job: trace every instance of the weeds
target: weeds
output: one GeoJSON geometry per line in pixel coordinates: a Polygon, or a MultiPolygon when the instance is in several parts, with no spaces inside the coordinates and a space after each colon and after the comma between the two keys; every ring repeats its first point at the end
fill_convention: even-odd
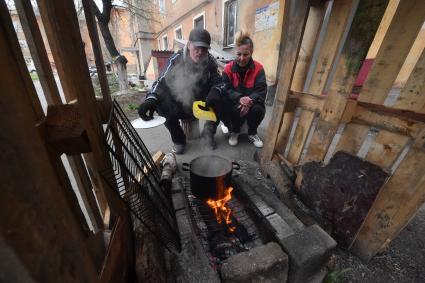
{"type": "Polygon", "coordinates": [[[337,270],[333,270],[329,272],[328,273],[325,278],[324,277],[323,283],[335,283],[342,282],[340,281],[343,274],[351,270],[351,268],[345,268],[347,269],[337,270]]]}

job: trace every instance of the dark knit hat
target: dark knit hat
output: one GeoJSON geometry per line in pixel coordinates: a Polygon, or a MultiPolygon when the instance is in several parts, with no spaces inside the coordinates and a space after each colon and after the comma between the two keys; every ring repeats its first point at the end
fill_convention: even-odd
{"type": "Polygon", "coordinates": [[[208,31],[204,29],[200,28],[196,28],[191,31],[189,36],[189,40],[194,46],[201,47],[210,48],[211,38],[211,37],[208,31]]]}

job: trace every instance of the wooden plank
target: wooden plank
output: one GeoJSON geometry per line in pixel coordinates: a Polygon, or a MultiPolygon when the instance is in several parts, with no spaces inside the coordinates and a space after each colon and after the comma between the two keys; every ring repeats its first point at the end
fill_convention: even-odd
{"type": "Polygon", "coordinates": [[[405,109],[421,113],[425,113],[425,49],[424,49],[411,74],[404,87],[401,91],[399,98],[398,96],[396,103],[392,107],[400,109],[405,109]]]}
{"type": "Polygon", "coordinates": [[[376,137],[371,146],[365,158],[368,161],[380,166],[381,167],[389,170],[400,153],[407,143],[409,142],[410,138],[407,136],[396,133],[389,132],[381,129],[376,137]]]}
{"type": "Polygon", "coordinates": [[[368,59],[375,59],[378,52],[379,48],[381,45],[385,35],[393,18],[400,0],[389,0],[386,10],[382,19],[379,27],[376,33],[373,41],[369,49],[368,53],[366,57],[368,59]]]}
{"type": "Polygon", "coordinates": [[[314,133],[304,161],[321,161],[325,156],[340,122],[346,107],[347,101],[365,56],[385,10],[388,0],[382,0],[368,1],[362,0],[359,4],[353,19],[349,33],[342,49],[340,57],[336,67],[336,71],[325,102],[318,124],[314,133]]]}
{"type": "MultiPolygon", "coordinates": [[[[96,108],[96,101],[89,73],[81,37],[79,29],[78,20],[73,2],[46,0],[38,0],[38,5],[43,22],[58,72],[61,80],[61,83],[67,102],[77,98],[80,111],[82,124],[86,130],[92,150],[93,159],[94,163],[88,162],[87,163],[98,184],[100,189],[111,208],[112,213],[122,212],[122,205],[119,201],[119,197],[111,190],[106,182],[101,176],[101,172],[113,172],[111,161],[105,143],[103,130],[99,111],[94,111],[96,108]]],[[[102,213],[105,208],[105,204],[101,204],[102,213]]],[[[102,202],[102,197],[98,198],[102,202]]]]}
{"type": "Polygon", "coordinates": [[[282,66],[279,73],[278,78],[277,96],[275,100],[275,106],[273,107],[272,114],[273,119],[269,124],[266,135],[266,142],[262,150],[261,157],[261,163],[262,169],[266,172],[275,150],[276,143],[284,113],[286,101],[288,97],[298,55],[302,37],[308,13],[309,4],[309,0],[290,0],[285,2],[280,49],[279,52],[280,63],[282,66]]]}
{"type": "Polygon", "coordinates": [[[93,52],[95,57],[95,61],[99,82],[104,103],[106,108],[110,111],[112,106],[112,102],[104,63],[102,51],[98,34],[97,27],[93,10],[93,1],[89,0],[82,0],[82,4],[84,9],[85,18],[86,18],[87,27],[92,44],[93,52]]]}
{"type": "Polygon", "coordinates": [[[332,68],[338,47],[341,43],[346,26],[352,10],[358,2],[357,0],[349,0],[345,1],[334,1],[324,41],[320,50],[311,82],[308,89],[308,92],[314,94],[322,94],[324,88],[330,72],[332,68]]]}
{"type": "Polygon", "coordinates": [[[418,135],[424,126],[424,123],[409,117],[404,117],[400,115],[394,111],[382,111],[390,109],[385,107],[381,106],[381,111],[377,108],[369,107],[367,109],[363,103],[359,103],[356,108],[356,110],[352,118],[352,122],[355,123],[373,126],[377,128],[410,136],[414,138],[418,135]]]}
{"type": "Polygon", "coordinates": [[[294,164],[298,164],[299,160],[305,144],[310,129],[314,118],[316,113],[306,110],[302,110],[297,126],[294,136],[293,142],[292,143],[287,157],[288,161],[294,164]]]}
{"type": "Polygon", "coordinates": [[[382,187],[359,232],[351,251],[364,260],[368,260],[389,243],[408,223],[425,200],[425,177],[424,173],[425,163],[425,153],[424,149],[413,147],[408,153],[394,174],[384,186],[382,187]]]}
{"type": "Polygon", "coordinates": [[[123,282],[128,282],[131,275],[129,271],[133,268],[134,264],[128,256],[129,254],[133,254],[131,240],[132,242],[130,227],[130,223],[122,217],[118,217],[117,221],[113,229],[109,246],[105,258],[100,276],[100,282],[104,283],[123,282]]]}
{"type": "Polygon", "coordinates": [[[367,135],[370,128],[369,126],[362,125],[351,123],[347,124],[337,145],[334,152],[342,151],[340,150],[345,151],[353,155],[357,154],[367,135]]]}
{"type": "Polygon", "coordinates": [[[3,22],[1,27],[3,32],[8,39],[8,44],[12,44],[12,54],[10,54],[14,59],[14,64],[19,66],[18,70],[21,72],[21,83],[25,85],[25,90],[24,94],[26,94],[29,101],[31,101],[32,107],[34,111],[29,112],[35,115],[33,120],[34,122],[40,120],[44,117],[44,113],[40,103],[35,89],[31,79],[29,75],[27,67],[23,57],[20,45],[12,23],[8,9],[1,6],[0,9],[0,16],[3,22]]]}
{"type": "Polygon", "coordinates": [[[300,107],[303,109],[315,112],[320,112],[322,109],[325,101],[325,97],[320,95],[316,95],[307,93],[297,92],[291,90],[291,93],[289,97],[289,100],[297,100],[296,104],[295,102],[296,107],[300,107]]]}
{"type": "MultiPolygon", "coordinates": [[[[21,53],[16,51],[20,49],[17,40],[7,30],[13,27],[5,1],[0,1],[0,60],[7,68],[0,69],[0,83],[1,87],[0,104],[0,124],[1,132],[0,145],[2,153],[0,155],[0,179],[2,186],[0,198],[0,234],[3,250],[11,251],[19,262],[21,269],[31,281],[42,282],[56,282],[59,278],[65,282],[97,282],[96,270],[85,246],[85,235],[81,228],[80,219],[74,214],[73,205],[68,199],[68,193],[64,183],[55,168],[56,164],[51,162],[51,156],[45,143],[35,125],[35,120],[38,115],[34,112],[40,108],[29,99],[33,89],[29,89],[26,83],[29,75],[21,53]]],[[[7,272],[14,273],[13,268],[7,272]]]]}
{"type": "Polygon", "coordinates": [[[293,81],[290,88],[296,91],[303,91],[306,78],[314,50],[316,44],[323,20],[324,15],[327,6],[324,1],[318,3],[315,5],[311,5],[309,11],[304,33],[294,73],[293,81]]]}
{"type": "Polygon", "coordinates": [[[42,89],[48,105],[58,104],[62,104],[62,102],[51,67],[40,30],[30,1],[22,0],[15,0],[16,7],[25,36],[37,73],[42,89]]]}
{"type": "Polygon", "coordinates": [[[378,52],[377,56],[359,95],[359,101],[369,102],[377,104],[383,104],[388,94],[391,89],[396,78],[418,34],[425,19],[425,1],[421,0],[401,0],[378,52]]]}
{"type": "Polygon", "coordinates": [[[103,222],[95,197],[90,179],[85,167],[84,162],[81,155],[76,155],[68,158],[69,164],[75,178],[76,184],[82,200],[84,204],[88,216],[92,224],[95,233],[99,230],[103,230],[103,222]]]}
{"type": "Polygon", "coordinates": [[[294,111],[290,112],[285,112],[283,118],[282,125],[279,131],[276,143],[275,151],[283,155],[285,151],[289,137],[292,126],[294,121],[295,113],[294,114],[295,108],[294,111]]]}

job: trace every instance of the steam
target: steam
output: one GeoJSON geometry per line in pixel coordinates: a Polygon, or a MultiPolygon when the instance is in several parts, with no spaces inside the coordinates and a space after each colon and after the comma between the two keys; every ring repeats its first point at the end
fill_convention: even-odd
{"type": "MultiPolygon", "coordinates": [[[[180,102],[186,107],[191,108],[194,101],[199,99],[203,96],[207,95],[200,93],[201,89],[200,88],[208,79],[207,73],[208,63],[208,56],[205,56],[204,60],[198,63],[189,64],[178,64],[170,71],[170,75],[166,77],[166,82],[174,98],[180,102]]],[[[189,54],[182,56],[187,56],[186,61],[190,61],[189,54]]],[[[186,53],[187,47],[185,47],[185,53],[186,53]]]]}

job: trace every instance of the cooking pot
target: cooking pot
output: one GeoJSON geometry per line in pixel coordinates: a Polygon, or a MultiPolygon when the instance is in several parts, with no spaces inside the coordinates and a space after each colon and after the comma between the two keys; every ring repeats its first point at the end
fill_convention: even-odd
{"type": "Polygon", "coordinates": [[[240,169],[240,165],[235,162],[231,162],[228,160],[219,156],[211,155],[204,155],[206,156],[201,156],[194,159],[190,163],[183,163],[182,166],[184,171],[190,171],[190,184],[192,192],[198,199],[205,201],[208,199],[213,199],[215,200],[223,198],[224,189],[228,187],[231,183],[231,178],[233,169],[240,169]]]}

